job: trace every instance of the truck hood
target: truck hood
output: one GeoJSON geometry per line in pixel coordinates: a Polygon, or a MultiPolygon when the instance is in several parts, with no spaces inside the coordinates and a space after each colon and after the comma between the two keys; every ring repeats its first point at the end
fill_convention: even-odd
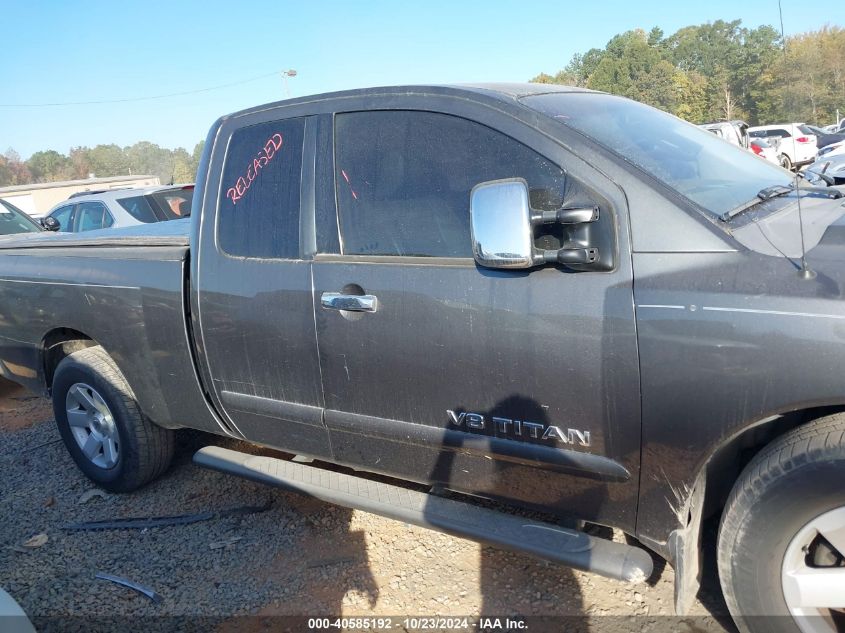
{"type": "Polygon", "coordinates": [[[34,248],[48,248],[86,246],[185,246],[189,245],[190,218],[119,228],[103,229],[78,233],[68,233],[42,232],[0,236],[0,250],[34,248]]]}
{"type": "Polygon", "coordinates": [[[803,230],[804,251],[809,255],[819,256],[823,253],[813,253],[817,249],[824,251],[824,259],[832,257],[845,262],[845,198],[836,199],[802,195],[799,208],[797,198],[779,199],[779,209],[772,211],[761,204],[763,213],[749,216],[742,225],[731,229],[732,236],[745,247],[762,254],[779,257],[800,258],[802,253],[801,239],[803,230]]]}

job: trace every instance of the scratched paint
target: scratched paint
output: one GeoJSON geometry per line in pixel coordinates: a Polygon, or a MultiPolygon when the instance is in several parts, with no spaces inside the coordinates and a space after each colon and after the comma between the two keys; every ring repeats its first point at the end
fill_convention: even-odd
{"type": "Polygon", "coordinates": [[[274,133],[266,142],[248,167],[245,176],[240,176],[232,187],[227,190],[226,195],[235,205],[243,197],[250,188],[252,184],[258,177],[262,169],[277,155],[283,144],[283,138],[281,133],[274,133]]]}

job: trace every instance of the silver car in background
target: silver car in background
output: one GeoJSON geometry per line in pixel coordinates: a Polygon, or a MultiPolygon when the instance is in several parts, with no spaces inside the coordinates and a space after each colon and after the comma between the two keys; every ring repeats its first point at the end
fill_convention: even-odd
{"type": "Polygon", "coordinates": [[[124,227],[182,218],[190,216],[194,184],[171,186],[157,186],[133,189],[121,189],[75,195],[53,207],[41,222],[49,230],[65,232],[79,232],[112,227],[124,227]]]}

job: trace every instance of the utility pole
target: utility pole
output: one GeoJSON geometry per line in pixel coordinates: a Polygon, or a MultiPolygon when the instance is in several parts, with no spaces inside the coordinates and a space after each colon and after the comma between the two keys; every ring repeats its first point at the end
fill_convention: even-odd
{"type": "Polygon", "coordinates": [[[288,78],[297,77],[297,71],[293,69],[289,69],[281,72],[283,81],[285,98],[290,98],[290,93],[288,83],[288,78]]]}

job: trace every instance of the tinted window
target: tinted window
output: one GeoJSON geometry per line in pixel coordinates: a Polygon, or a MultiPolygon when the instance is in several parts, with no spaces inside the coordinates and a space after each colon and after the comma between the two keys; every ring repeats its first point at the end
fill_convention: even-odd
{"type": "Polygon", "coordinates": [[[299,213],[301,168],[304,122],[301,118],[260,124],[237,130],[230,140],[224,168],[218,223],[218,241],[221,248],[231,255],[268,258],[297,258],[299,251],[299,213]]]}
{"type": "Polygon", "coordinates": [[[760,190],[775,185],[788,185],[791,181],[790,174],[776,165],[760,160],[752,153],[738,146],[725,143],[698,127],[646,105],[612,95],[583,93],[559,93],[525,97],[520,101],[586,136],[678,192],[711,213],[721,215],[755,198],[760,190]]]}
{"type": "Polygon", "coordinates": [[[132,217],[141,222],[148,223],[159,221],[145,196],[141,195],[128,198],[117,199],[118,204],[128,212],[132,217]]]}
{"type": "Polygon", "coordinates": [[[76,213],[76,218],[77,231],[87,231],[110,227],[114,222],[103,204],[96,202],[83,202],[78,205],[76,213]]]}
{"type": "Polygon", "coordinates": [[[193,186],[188,187],[183,187],[155,192],[148,196],[152,201],[160,210],[160,215],[165,219],[176,219],[190,216],[193,193],[193,186]]]}
{"type": "Polygon", "coordinates": [[[517,141],[482,125],[444,114],[402,111],[382,111],[341,114],[336,117],[336,181],[339,219],[343,254],[472,257],[469,224],[470,189],[481,182],[522,176],[528,183],[535,208],[556,208],[561,206],[565,191],[565,175],[561,169],[517,141]]]}
{"type": "Polygon", "coordinates": [[[60,232],[71,232],[71,227],[70,223],[73,209],[73,204],[61,207],[49,215],[57,220],[60,226],[60,232]]]}
{"type": "Polygon", "coordinates": [[[14,234],[39,231],[40,227],[15,206],[0,199],[0,235],[14,234]]]}

